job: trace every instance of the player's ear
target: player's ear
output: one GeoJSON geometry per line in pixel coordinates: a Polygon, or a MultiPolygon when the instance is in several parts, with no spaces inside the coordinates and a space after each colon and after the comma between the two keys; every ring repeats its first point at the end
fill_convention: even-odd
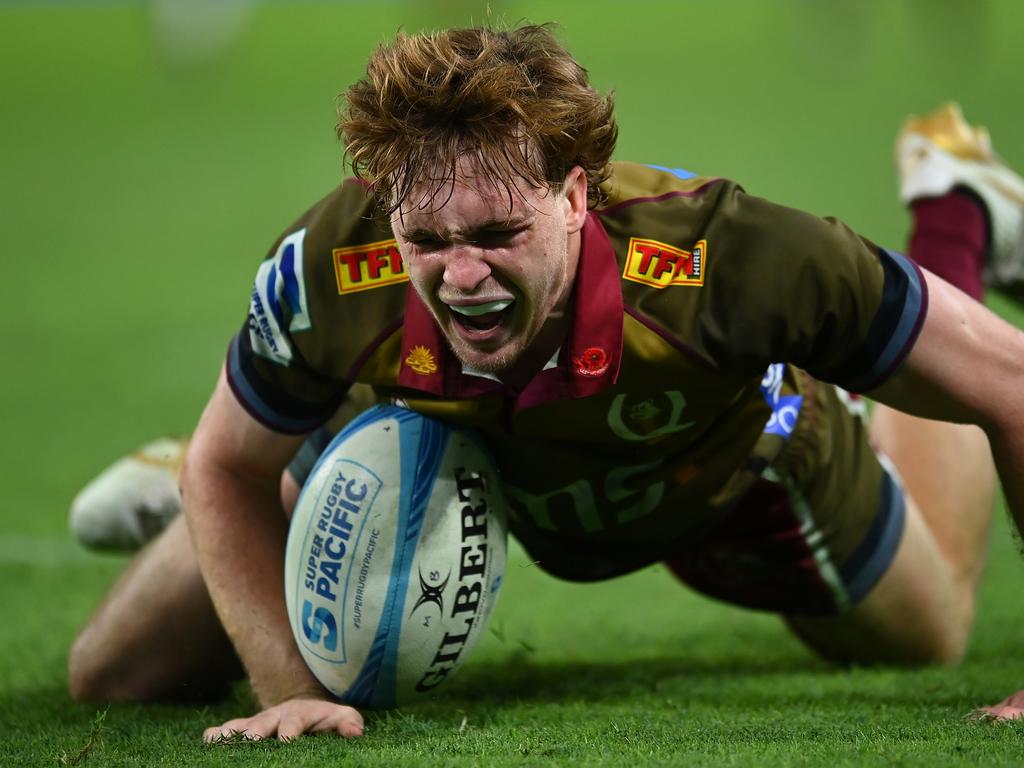
{"type": "Polygon", "coordinates": [[[587,210],[587,179],[585,171],[579,166],[574,166],[566,176],[562,189],[565,203],[564,207],[566,218],[567,231],[571,234],[580,230],[585,222],[587,210]]]}

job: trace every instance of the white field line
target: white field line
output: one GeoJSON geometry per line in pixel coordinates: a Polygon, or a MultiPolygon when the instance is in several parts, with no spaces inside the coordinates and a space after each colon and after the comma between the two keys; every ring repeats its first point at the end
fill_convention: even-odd
{"type": "Polygon", "coordinates": [[[90,552],[74,541],[70,536],[21,534],[0,533],[0,564],[36,565],[42,568],[56,568],[79,567],[104,563],[116,563],[124,559],[122,555],[97,554],[90,552]]]}

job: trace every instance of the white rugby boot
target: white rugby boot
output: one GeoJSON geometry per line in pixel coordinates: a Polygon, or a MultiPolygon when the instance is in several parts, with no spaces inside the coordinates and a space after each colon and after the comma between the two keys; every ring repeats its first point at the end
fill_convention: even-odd
{"type": "Polygon", "coordinates": [[[920,198],[941,196],[956,188],[964,188],[976,194],[987,210],[990,232],[990,247],[986,267],[986,281],[995,287],[1024,283],[1024,179],[1004,164],[993,151],[989,134],[985,128],[971,126],[965,121],[958,103],[947,103],[928,116],[921,117],[911,116],[905,121],[896,143],[896,158],[901,181],[900,192],[902,200],[908,204],[920,198]]]}
{"type": "Polygon", "coordinates": [[[69,519],[71,532],[80,543],[91,549],[113,551],[133,551],[139,549],[160,533],[181,510],[181,499],[178,478],[188,444],[188,439],[165,437],[146,444],[133,453],[118,460],[102,472],[79,492],[71,504],[69,519]]]}

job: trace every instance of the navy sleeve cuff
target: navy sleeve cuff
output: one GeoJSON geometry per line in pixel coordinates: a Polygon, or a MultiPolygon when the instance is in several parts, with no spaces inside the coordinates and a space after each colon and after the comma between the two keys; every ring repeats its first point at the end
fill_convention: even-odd
{"type": "Polygon", "coordinates": [[[879,249],[879,257],[884,273],[883,297],[877,312],[862,343],[853,351],[844,364],[829,376],[829,380],[852,392],[864,392],[877,387],[894,374],[914,346],[927,314],[928,296],[926,283],[919,267],[901,254],[885,249],[879,249]]]}
{"type": "Polygon", "coordinates": [[[342,388],[328,403],[313,403],[299,399],[275,387],[261,377],[253,361],[254,354],[249,343],[247,330],[243,328],[232,340],[229,348],[226,367],[228,384],[239,403],[253,418],[273,431],[288,434],[306,434],[320,426],[332,416],[344,398],[347,387],[342,388]]]}

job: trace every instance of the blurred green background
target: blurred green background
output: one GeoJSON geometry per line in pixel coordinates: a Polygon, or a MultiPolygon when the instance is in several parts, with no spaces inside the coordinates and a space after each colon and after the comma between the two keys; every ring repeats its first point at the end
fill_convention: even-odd
{"type": "MultiPolygon", "coordinates": [[[[903,118],[957,98],[970,120],[988,125],[1006,161],[1023,168],[1024,3],[1017,0],[804,0],[468,2],[269,2],[162,0],[155,2],[0,2],[0,222],[2,226],[0,425],[0,607],[0,726],[28,719],[23,754],[33,754],[32,737],[79,746],[92,716],[66,699],[63,666],[68,642],[123,561],[82,554],[65,533],[66,508],[76,490],[111,460],[158,434],[190,431],[214,383],[228,340],[245,317],[252,276],[276,235],[343,176],[342,157],[334,134],[335,96],[360,75],[370,50],[397,31],[495,21],[552,21],[600,88],[616,92],[621,136],[617,157],[736,178],[752,193],[843,220],[878,242],[901,249],[909,220],[897,200],[891,144],[903,118]]],[[[729,755],[738,717],[740,741],[781,745],[783,760],[849,741],[844,717],[881,729],[853,741],[870,756],[904,738],[927,751],[937,731],[905,731],[917,720],[953,734],[964,711],[1024,685],[1024,665],[1016,651],[1024,631],[1018,593],[1024,570],[1000,522],[971,658],[963,671],[845,676],[813,661],[772,617],[741,612],[688,596],[660,572],[590,588],[555,583],[520,563],[511,569],[494,628],[445,701],[428,712],[426,733],[392,719],[374,722],[383,743],[421,743],[440,726],[462,733],[460,705],[507,688],[511,699],[492,700],[490,734],[503,744],[516,745],[518,723],[554,719],[576,733],[610,733],[657,701],[659,730],[621,749],[660,749],[673,738],[689,738],[677,722],[702,723],[695,735],[729,755]],[[820,748],[814,735],[822,710],[839,731],[820,748]],[[518,705],[532,696],[556,705],[538,712],[518,705]],[[862,708],[849,716],[848,695],[862,708]]],[[[243,714],[237,702],[211,714],[145,710],[139,729],[170,722],[168,740],[179,742],[216,717],[243,714]]],[[[558,727],[521,738],[559,745],[558,727]]],[[[970,730],[972,744],[997,741],[970,730]]]]}

